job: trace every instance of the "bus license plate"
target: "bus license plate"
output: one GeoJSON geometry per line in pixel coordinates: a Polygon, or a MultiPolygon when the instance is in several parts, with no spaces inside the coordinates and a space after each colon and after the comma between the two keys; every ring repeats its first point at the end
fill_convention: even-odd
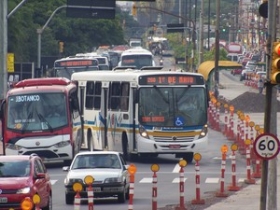
{"type": "Polygon", "coordinates": [[[168,146],[170,147],[168,148],[173,149],[180,149],[180,145],[178,144],[172,144],[168,146]]]}
{"type": "Polygon", "coordinates": [[[7,197],[0,197],[0,203],[7,203],[8,201],[7,197]]]}

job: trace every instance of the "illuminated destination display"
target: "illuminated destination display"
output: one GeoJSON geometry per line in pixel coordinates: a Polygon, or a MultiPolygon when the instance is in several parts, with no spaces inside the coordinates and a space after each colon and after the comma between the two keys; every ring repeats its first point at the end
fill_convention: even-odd
{"type": "Polygon", "coordinates": [[[163,116],[143,116],[142,118],[142,122],[165,122],[165,117],[163,116]]]}
{"type": "Polygon", "coordinates": [[[142,85],[200,85],[204,84],[203,78],[199,76],[195,75],[151,75],[147,76],[143,76],[139,77],[139,84],[142,85]]]}
{"type": "Polygon", "coordinates": [[[56,62],[55,65],[57,67],[71,67],[88,66],[98,66],[98,61],[94,59],[90,60],[65,60],[56,62]]]}

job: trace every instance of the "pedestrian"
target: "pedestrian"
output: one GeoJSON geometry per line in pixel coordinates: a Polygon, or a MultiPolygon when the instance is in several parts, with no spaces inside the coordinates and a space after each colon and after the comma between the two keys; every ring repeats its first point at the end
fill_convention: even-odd
{"type": "Polygon", "coordinates": [[[264,87],[264,83],[263,78],[260,78],[258,81],[257,86],[259,90],[259,93],[262,94],[264,87]]]}

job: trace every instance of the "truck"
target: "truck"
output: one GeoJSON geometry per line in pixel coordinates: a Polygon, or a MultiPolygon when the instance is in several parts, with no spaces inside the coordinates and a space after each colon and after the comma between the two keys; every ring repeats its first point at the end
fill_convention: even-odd
{"type": "Polygon", "coordinates": [[[129,46],[132,47],[141,47],[142,45],[142,39],[140,38],[130,38],[129,41],[129,46]]]}

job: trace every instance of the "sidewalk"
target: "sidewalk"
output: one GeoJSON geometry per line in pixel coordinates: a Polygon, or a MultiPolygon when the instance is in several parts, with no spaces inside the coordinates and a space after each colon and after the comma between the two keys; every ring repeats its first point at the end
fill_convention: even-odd
{"type": "MultiPolygon", "coordinates": [[[[215,204],[214,204],[204,210],[220,210],[224,209],[229,210],[256,210],[260,209],[261,179],[257,179],[256,184],[252,184],[247,186],[243,188],[239,191],[215,204]]],[[[252,88],[239,83],[235,83],[221,72],[220,75],[220,82],[226,89],[219,89],[219,94],[229,100],[231,100],[244,93],[247,91],[257,92],[257,89],[252,88]]],[[[277,183],[273,183],[277,186],[277,209],[272,209],[267,207],[267,210],[275,210],[280,209],[280,177],[279,179],[280,171],[280,164],[278,160],[280,157],[278,154],[277,161],[277,183]]],[[[264,120],[264,113],[250,113],[251,119],[263,126],[264,120]]],[[[279,134],[279,127],[278,125],[277,133],[279,134]]],[[[279,112],[277,119],[280,119],[279,112]]],[[[267,200],[266,205],[268,207],[268,198],[267,200]]],[[[268,189],[267,193],[270,190],[268,189]]]]}

